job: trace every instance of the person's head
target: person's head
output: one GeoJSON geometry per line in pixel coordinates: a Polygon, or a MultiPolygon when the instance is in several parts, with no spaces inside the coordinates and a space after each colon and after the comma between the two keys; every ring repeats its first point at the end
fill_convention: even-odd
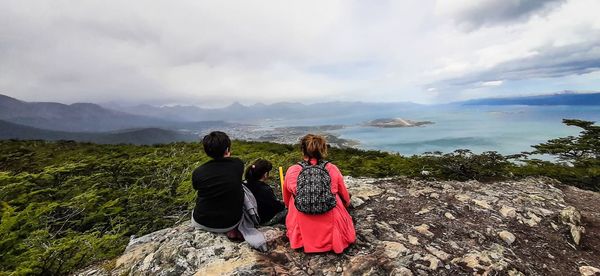
{"type": "Polygon", "coordinates": [[[213,131],[204,137],[202,141],[204,150],[206,154],[214,159],[218,159],[230,156],[231,152],[231,141],[229,137],[224,132],[218,131],[213,131]]]}
{"type": "Polygon", "coordinates": [[[304,157],[309,159],[313,158],[319,160],[324,159],[327,155],[327,146],[325,137],[318,135],[308,134],[301,138],[300,142],[300,146],[304,157]]]}
{"type": "Polygon", "coordinates": [[[255,161],[246,169],[244,177],[247,181],[253,181],[264,180],[268,177],[268,173],[273,169],[272,163],[266,160],[262,159],[259,159],[255,161]]]}

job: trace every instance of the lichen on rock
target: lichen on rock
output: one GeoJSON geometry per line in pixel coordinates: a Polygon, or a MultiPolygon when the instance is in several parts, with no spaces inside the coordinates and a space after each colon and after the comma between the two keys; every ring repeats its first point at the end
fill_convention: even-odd
{"type": "Polygon", "coordinates": [[[564,193],[555,186],[557,182],[546,179],[532,179],[491,183],[447,181],[429,181],[401,178],[346,178],[346,183],[353,198],[354,207],[349,210],[355,223],[357,241],[342,254],[327,253],[309,254],[290,248],[283,225],[260,228],[266,233],[270,250],[264,253],[251,249],[246,242],[237,243],[229,241],[224,235],[199,231],[185,223],[132,239],[122,255],[109,266],[100,264],[81,271],[79,275],[320,275],[564,275],[591,275],[600,264],[597,252],[584,251],[571,245],[578,234],[577,245],[585,244],[584,220],[577,207],[567,207],[564,193]]]}

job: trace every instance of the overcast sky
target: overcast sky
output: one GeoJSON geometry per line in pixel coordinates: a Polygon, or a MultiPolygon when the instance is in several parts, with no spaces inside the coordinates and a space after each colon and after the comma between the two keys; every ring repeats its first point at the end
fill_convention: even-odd
{"type": "Polygon", "coordinates": [[[1,0],[0,5],[0,93],[30,101],[147,103],[154,104],[195,104],[203,106],[220,106],[236,101],[246,104],[286,101],[320,102],[333,100],[388,101],[411,101],[423,103],[437,103],[473,98],[547,93],[563,90],[600,90],[600,0],[432,0],[398,1],[306,0],[173,1],[1,0]]]}

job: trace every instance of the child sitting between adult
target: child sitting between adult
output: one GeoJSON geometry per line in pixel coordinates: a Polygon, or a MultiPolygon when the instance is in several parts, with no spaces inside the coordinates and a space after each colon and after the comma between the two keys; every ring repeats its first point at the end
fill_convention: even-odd
{"type": "Polygon", "coordinates": [[[277,199],[271,186],[264,182],[269,178],[269,173],[272,169],[272,163],[263,159],[258,159],[246,169],[244,177],[245,179],[244,185],[252,192],[257,202],[260,221],[260,225],[272,225],[284,222],[287,211],[284,204],[277,199]]]}

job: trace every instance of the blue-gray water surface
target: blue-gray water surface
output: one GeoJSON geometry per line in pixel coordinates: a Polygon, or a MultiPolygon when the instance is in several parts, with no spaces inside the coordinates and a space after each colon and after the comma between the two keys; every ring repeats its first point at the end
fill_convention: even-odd
{"type": "Polygon", "coordinates": [[[433,151],[451,152],[457,149],[469,149],[475,152],[494,151],[504,154],[512,154],[532,150],[531,146],[554,138],[579,134],[580,128],[563,125],[562,118],[569,118],[596,121],[600,120],[600,106],[428,106],[398,110],[383,110],[379,112],[367,114],[355,114],[350,111],[346,114],[324,118],[307,118],[270,122],[270,126],[309,126],[338,124],[347,125],[343,129],[332,131],[341,138],[355,140],[360,143],[359,148],[389,151],[409,155],[433,151]],[[418,127],[389,128],[365,127],[364,122],[379,118],[400,118],[418,121],[431,121],[435,123],[418,127]]]}

